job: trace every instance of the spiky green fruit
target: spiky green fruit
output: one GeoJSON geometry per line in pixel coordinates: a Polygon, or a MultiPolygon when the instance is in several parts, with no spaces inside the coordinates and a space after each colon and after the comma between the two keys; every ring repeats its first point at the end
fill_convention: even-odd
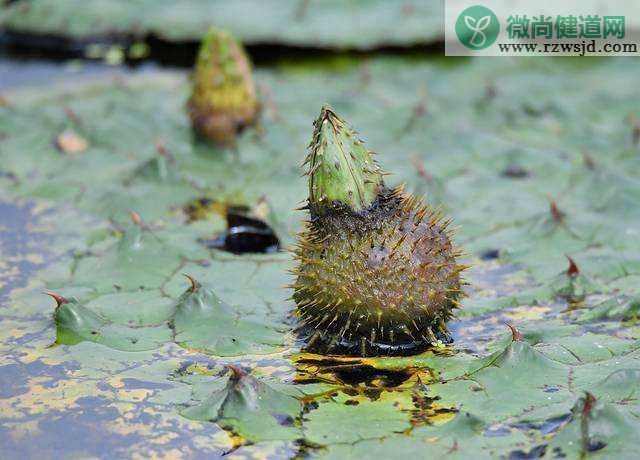
{"type": "Polygon", "coordinates": [[[435,211],[399,188],[389,190],[382,181],[384,174],[352,129],[328,107],[323,107],[317,120],[308,158],[309,190],[308,206],[311,217],[304,231],[300,234],[295,254],[299,266],[295,271],[294,296],[301,325],[300,330],[308,340],[306,349],[323,353],[358,354],[364,356],[415,353],[448,338],[447,322],[462,296],[460,272],[466,267],[457,263],[458,252],[454,247],[447,229],[448,223],[435,211]]]}
{"type": "Polygon", "coordinates": [[[252,65],[242,45],[229,32],[211,28],[205,36],[199,50],[192,78],[192,93],[187,105],[193,128],[202,137],[219,144],[232,144],[238,132],[255,121],[259,107],[252,75],[252,65]]]}

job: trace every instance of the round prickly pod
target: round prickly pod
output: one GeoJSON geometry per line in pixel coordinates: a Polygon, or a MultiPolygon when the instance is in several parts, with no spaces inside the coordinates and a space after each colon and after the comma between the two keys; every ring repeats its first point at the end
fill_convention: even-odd
{"type": "Polygon", "coordinates": [[[458,251],[454,248],[447,228],[449,221],[414,197],[403,192],[401,188],[388,189],[383,182],[384,173],[352,129],[328,107],[323,107],[317,120],[309,153],[304,164],[308,164],[309,188],[308,208],[312,217],[299,237],[295,254],[298,264],[295,270],[294,297],[300,322],[299,332],[307,339],[306,348],[310,351],[364,356],[410,354],[419,352],[440,341],[450,341],[446,323],[458,306],[462,294],[460,273],[465,267],[457,263],[458,251]]]}
{"type": "Polygon", "coordinates": [[[255,121],[259,107],[252,75],[252,65],[242,45],[228,32],[211,28],[205,36],[199,50],[192,78],[192,93],[187,104],[188,112],[195,132],[202,137],[215,143],[223,145],[232,144],[238,132],[255,121]]]}

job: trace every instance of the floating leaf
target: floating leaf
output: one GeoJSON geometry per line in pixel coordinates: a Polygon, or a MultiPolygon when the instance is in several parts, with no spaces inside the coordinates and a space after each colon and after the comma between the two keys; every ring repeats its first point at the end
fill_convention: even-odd
{"type": "Polygon", "coordinates": [[[60,344],[74,345],[82,341],[89,341],[105,345],[117,350],[132,351],[151,350],[159,347],[171,339],[171,332],[167,325],[153,326],[136,328],[115,324],[82,305],[76,298],[64,299],[56,308],[54,315],[57,336],[55,341],[60,344]]]}
{"type": "MultiPolygon", "coordinates": [[[[594,456],[631,457],[624,444],[634,446],[639,356],[639,330],[634,320],[640,280],[640,253],[637,247],[638,155],[627,114],[638,112],[640,97],[631,90],[639,63],[627,60],[465,60],[446,66],[428,59],[370,56],[365,62],[341,56],[258,67],[254,77],[263,99],[262,128],[241,133],[234,153],[194,142],[184,109],[190,91],[186,73],[153,70],[114,80],[92,75],[90,83],[4,91],[12,106],[0,107],[0,250],[9,264],[0,263],[2,371],[0,445],[13,457],[161,456],[179,451],[195,457],[218,457],[236,448],[235,455],[281,458],[305,456],[409,458],[418,455],[489,458],[554,457],[554,448],[573,441],[568,458],[580,455],[582,418],[572,407],[588,391],[607,408],[605,429],[589,428],[594,456]],[[385,179],[391,186],[405,181],[410,192],[441,203],[460,228],[455,239],[467,249],[470,285],[457,318],[448,322],[455,343],[415,356],[342,362],[333,357],[297,358],[297,345],[288,339],[288,314],[293,310],[287,270],[294,266],[288,251],[240,255],[205,247],[201,242],[219,237],[227,228],[224,211],[189,220],[181,210],[201,197],[250,209],[266,197],[270,210],[255,212],[276,231],[282,250],[290,246],[305,214],[294,210],[306,196],[305,179],[298,177],[312,119],[325,102],[358,126],[368,146],[382,153],[380,165],[396,174],[385,179]],[[211,374],[229,364],[248,367],[275,391],[302,397],[303,417],[263,416],[270,426],[257,435],[249,430],[256,420],[224,432],[218,423],[184,418],[178,408],[199,406],[229,381],[211,374]],[[196,320],[183,317],[177,345],[168,324],[184,296],[186,272],[214,291],[220,302],[208,296],[186,308],[196,320]],[[92,142],[83,155],[62,155],[52,141],[69,122],[92,142]],[[46,287],[78,301],[61,308],[59,340],[73,346],[54,346],[50,304],[40,294],[46,287]],[[185,360],[203,363],[201,380],[170,378],[185,360]],[[528,173],[504,174],[515,163],[528,173]],[[568,272],[567,253],[580,271],[568,272]],[[522,335],[510,333],[503,324],[512,324],[522,335]],[[265,433],[273,440],[252,441],[265,433]],[[141,217],[130,223],[132,209],[141,217]]],[[[39,21],[54,22],[53,15],[38,13],[39,21]]]]}
{"type": "Polygon", "coordinates": [[[77,38],[106,36],[135,37],[143,38],[151,34],[173,41],[199,40],[211,25],[229,29],[248,43],[266,43],[364,49],[387,45],[409,45],[435,41],[441,36],[442,5],[437,1],[425,1],[407,0],[401,3],[391,4],[384,0],[357,1],[346,4],[338,0],[324,0],[320,2],[304,0],[282,4],[277,0],[245,0],[230,2],[222,0],[192,0],[176,3],[165,0],[137,1],[114,0],[106,10],[100,0],[57,2],[53,0],[39,0],[34,2],[18,1],[6,14],[4,25],[12,30],[37,35],[46,33],[77,38]]]}
{"type": "Polygon", "coordinates": [[[172,324],[175,331],[175,342],[186,348],[220,356],[231,356],[252,353],[256,354],[272,352],[283,346],[283,334],[271,326],[242,318],[239,312],[235,311],[218,297],[210,287],[194,282],[192,288],[186,291],[178,301],[172,324]]]}
{"type": "Polygon", "coordinates": [[[156,288],[161,285],[171,271],[176,269],[180,264],[182,257],[180,250],[167,245],[150,230],[134,223],[126,228],[117,242],[105,250],[104,254],[91,254],[80,258],[75,268],[73,283],[89,287],[99,292],[112,291],[116,289],[128,290],[156,288]]]}
{"type": "MultiPolygon", "coordinates": [[[[227,370],[224,386],[209,392],[205,399],[193,404],[181,412],[184,416],[191,419],[215,422],[226,429],[250,442],[259,442],[269,440],[292,440],[300,438],[299,419],[301,409],[299,401],[292,397],[273,388],[240,368],[229,366],[227,370]]],[[[211,386],[206,382],[201,382],[201,386],[211,386]]]]}
{"type": "Polygon", "coordinates": [[[548,447],[551,455],[579,458],[600,454],[606,457],[611,456],[618,458],[633,458],[635,454],[635,447],[628,440],[637,438],[637,434],[640,427],[637,417],[625,410],[597,399],[588,393],[576,402],[571,412],[571,417],[567,423],[552,440],[548,447]]]}
{"type": "Polygon", "coordinates": [[[579,321],[584,322],[591,322],[597,320],[613,319],[626,321],[638,319],[640,315],[640,299],[635,298],[629,299],[610,298],[584,311],[580,316],[579,321]]]}

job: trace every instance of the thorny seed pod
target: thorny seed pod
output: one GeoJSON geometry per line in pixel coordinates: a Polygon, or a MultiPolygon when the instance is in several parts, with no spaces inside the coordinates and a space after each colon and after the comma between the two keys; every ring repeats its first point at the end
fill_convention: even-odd
{"type": "Polygon", "coordinates": [[[237,133],[255,121],[259,108],[255,87],[252,76],[252,68],[249,58],[241,44],[228,32],[211,28],[204,38],[199,50],[192,78],[192,93],[187,105],[189,115],[195,132],[204,138],[221,145],[233,144],[237,133]]]}
{"type": "Polygon", "coordinates": [[[358,354],[362,356],[408,354],[419,352],[439,341],[450,342],[446,324],[462,295],[460,274],[466,267],[455,262],[460,253],[453,247],[447,227],[449,223],[440,214],[399,188],[391,189],[386,187],[383,180],[384,173],[352,129],[331,108],[324,106],[314,124],[315,128],[307,158],[309,185],[308,208],[312,217],[299,237],[295,253],[298,265],[294,272],[297,277],[293,287],[301,335],[307,339],[307,350],[324,353],[358,354]]]}

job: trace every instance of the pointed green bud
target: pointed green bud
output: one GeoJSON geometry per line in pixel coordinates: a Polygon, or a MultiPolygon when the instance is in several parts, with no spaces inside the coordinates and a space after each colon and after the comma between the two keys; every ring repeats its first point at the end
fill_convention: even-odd
{"type": "Polygon", "coordinates": [[[211,28],[205,36],[199,50],[192,78],[192,93],[188,103],[188,109],[195,131],[205,138],[221,144],[232,143],[238,131],[254,122],[258,111],[258,102],[252,75],[252,64],[242,45],[229,32],[211,28]]]}
{"type": "Polygon", "coordinates": [[[324,106],[314,124],[314,134],[305,164],[309,164],[309,204],[312,211],[319,211],[330,208],[336,202],[346,205],[354,211],[359,211],[368,207],[374,202],[383,183],[383,172],[373,158],[373,154],[367,150],[352,128],[328,106],[324,106]]]}

